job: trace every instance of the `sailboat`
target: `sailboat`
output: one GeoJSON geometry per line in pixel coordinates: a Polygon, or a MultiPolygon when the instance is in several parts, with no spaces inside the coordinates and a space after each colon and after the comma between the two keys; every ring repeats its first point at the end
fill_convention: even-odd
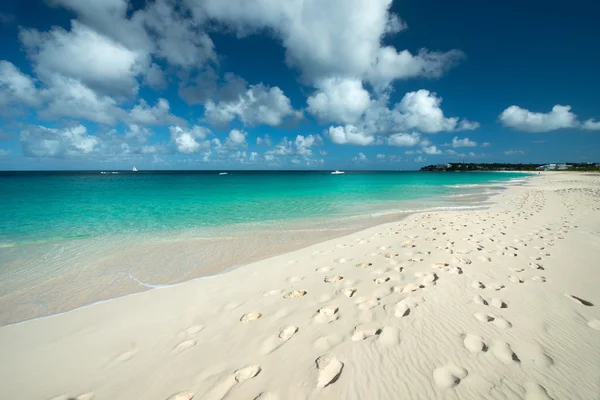
{"type": "Polygon", "coordinates": [[[138,171],[136,167],[134,166],[132,170],[133,172],[137,172],[138,171]]]}

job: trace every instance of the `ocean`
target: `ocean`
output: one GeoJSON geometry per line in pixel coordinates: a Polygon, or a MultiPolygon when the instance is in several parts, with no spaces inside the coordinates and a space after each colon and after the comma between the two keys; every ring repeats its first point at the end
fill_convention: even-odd
{"type": "Polygon", "coordinates": [[[0,325],[64,311],[97,301],[212,274],[278,253],[295,249],[377,224],[398,219],[412,211],[485,207],[485,200],[508,184],[517,184],[527,177],[522,173],[461,173],[349,171],[342,175],[333,175],[328,171],[227,171],[226,176],[216,171],[122,171],[102,174],[98,171],[64,172],[0,172],[0,325]]]}

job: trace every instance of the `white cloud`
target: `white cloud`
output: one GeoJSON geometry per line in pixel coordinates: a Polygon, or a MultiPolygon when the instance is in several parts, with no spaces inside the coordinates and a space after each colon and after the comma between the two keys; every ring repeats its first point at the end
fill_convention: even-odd
{"type": "Polygon", "coordinates": [[[420,156],[414,159],[415,162],[422,162],[426,161],[426,158],[424,158],[420,156]]]}
{"type": "Polygon", "coordinates": [[[25,155],[31,157],[53,157],[76,156],[85,155],[96,151],[101,142],[97,137],[88,135],[86,128],[81,125],[74,126],[61,129],[53,129],[40,126],[31,126],[22,131],[19,138],[21,146],[25,155]]]}
{"type": "Polygon", "coordinates": [[[142,18],[155,44],[154,54],[166,60],[172,65],[186,68],[199,66],[208,61],[217,60],[212,40],[199,24],[193,19],[186,17],[187,10],[184,2],[177,2],[165,0],[156,0],[139,13],[138,17],[142,18]]]}
{"type": "Polygon", "coordinates": [[[225,142],[225,147],[232,149],[243,147],[247,147],[248,145],[246,141],[247,132],[235,129],[230,131],[228,136],[225,142]]]}
{"type": "Polygon", "coordinates": [[[167,82],[163,71],[160,66],[155,63],[153,63],[146,72],[144,82],[151,87],[156,90],[164,90],[167,86],[167,82]]]}
{"type": "Polygon", "coordinates": [[[361,80],[357,79],[327,78],[317,83],[318,91],[312,96],[307,99],[308,107],[308,111],[315,116],[322,122],[353,123],[358,120],[370,105],[370,96],[368,91],[364,89],[361,80]]]}
{"type": "Polygon", "coordinates": [[[245,92],[238,96],[238,98],[230,101],[223,101],[216,103],[211,100],[207,101],[205,105],[205,118],[212,124],[221,126],[226,125],[232,121],[237,117],[246,125],[251,125],[264,124],[274,126],[280,125],[284,118],[294,115],[299,115],[293,109],[289,98],[283,92],[280,88],[276,87],[269,88],[261,84],[257,85],[253,85],[245,92]]]}
{"type": "Polygon", "coordinates": [[[289,141],[287,137],[284,137],[281,142],[276,145],[273,149],[266,152],[264,154],[283,156],[289,155],[293,154],[293,142],[289,141]]]}
{"type": "Polygon", "coordinates": [[[296,150],[296,154],[303,156],[308,156],[312,155],[312,150],[311,148],[315,145],[322,145],[322,138],[318,135],[311,135],[313,134],[305,136],[301,135],[297,135],[296,139],[294,143],[296,150]]]}
{"type": "Polygon", "coordinates": [[[582,128],[585,130],[600,130],[600,121],[596,121],[595,119],[588,119],[583,123],[582,128]]]}
{"type": "Polygon", "coordinates": [[[380,154],[382,153],[376,155],[377,160],[378,159],[385,159],[386,157],[386,155],[384,154],[380,154]]]}
{"type": "Polygon", "coordinates": [[[479,128],[480,127],[480,123],[478,122],[474,122],[466,120],[461,120],[456,130],[462,131],[469,130],[475,130],[479,128]]]}
{"type": "Polygon", "coordinates": [[[570,111],[571,107],[569,106],[555,105],[550,112],[544,113],[532,112],[514,105],[504,110],[499,117],[500,121],[504,126],[517,130],[528,132],[546,132],[563,128],[576,128],[579,124],[577,120],[577,116],[570,111]]]}
{"type": "Polygon", "coordinates": [[[426,146],[422,147],[422,151],[426,154],[433,155],[438,155],[442,153],[442,151],[438,149],[437,148],[436,146],[432,145],[430,146],[426,146]]]}
{"type": "Polygon", "coordinates": [[[171,141],[175,146],[177,151],[185,154],[196,153],[202,150],[205,150],[209,148],[211,143],[210,140],[205,140],[211,133],[209,129],[195,125],[188,129],[177,126],[171,126],[169,129],[171,136],[171,141]]]}
{"type": "Polygon", "coordinates": [[[466,147],[477,147],[477,142],[473,141],[466,137],[462,139],[459,139],[456,135],[452,140],[452,146],[453,148],[466,147]]]}
{"type": "Polygon", "coordinates": [[[328,134],[329,137],[332,142],[338,144],[347,144],[365,146],[373,144],[375,141],[375,137],[367,135],[352,125],[347,125],[345,126],[329,127],[328,134]]]}
{"type": "Polygon", "coordinates": [[[33,107],[38,106],[41,102],[33,79],[27,75],[23,73],[10,62],[1,60],[0,63],[0,105],[3,108],[8,105],[22,104],[33,107]]]}
{"type": "Polygon", "coordinates": [[[438,78],[450,68],[457,64],[460,60],[464,58],[464,53],[458,50],[452,50],[446,53],[438,52],[430,52],[423,49],[416,55],[411,54],[409,51],[405,50],[399,52],[391,46],[387,46],[379,49],[373,66],[367,75],[369,80],[377,86],[386,87],[392,80],[419,77],[438,78]]]}
{"type": "Polygon", "coordinates": [[[269,135],[267,134],[266,134],[262,137],[257,137],[256,140],[256,144],[259,145],[265,145],[263,146],[271,147],[272,145],[272,141],[269,135]]]}
{"type": "Polygon", "coordinates": [[[67,117],[73,119],[84,119],[95,122],[108,125],[114,125],[119,119],[123,120],[127,118],[126,112],[118,107],[117,103],[111,96],[100,95],[77,80],[56,75],[48,83],[48,88],[41,91],[41,96],[48,101],[46,107],[41,111],[41,115],[45,118],[54,118],[67,117]]]}
{"type": "Polygon", "coordinates": [[[387,144],[391,146],[404,147],[410,147],[418,144],[421,136],[417,133],[408,134],[404,133],[396,133],[398,134],[393,134],[387,138],[387,144]]]}
{"type": "Polygon", "coordinates": [[[508,150],[503,152],[505,153],[503,154],[511,156],[514,155],[520,155],[524,154],[524,151],[522,150],[508,150]]]}
{"type": "Polygon", "coordinates": [[[113,40],[96,32],[76,20],[71,20],[71,32],[55,26],[51,31],[42,33],[34,29],[21,29],[20,37],[30,57],[34,61],[37,74],[44,81],[50,80],[52,76],[57,75],[78,80],[87,86],[106,94],[112,94],[128,97],[137,93],[138,85],[136,78],[147,69],[149,60],[147,54],[132,50],[113,40]]]}
{"type": "Polygon", "coordinates": [[[360,162],[364,162],[368,161],[368,159],[364,153],[360,152],[359,151],[358,156],[357,156],[353,158],[353,161],[360,162]]]}
{"type": "Polygon", "coordinates": [[[425,133],[435,133],[441,131],[451,131],[455,129],[459,118],[445,118],[440,107],[442,100],[433,93],[423,89],[416,92],[412,92],[406,93],[396,108],[401,113],[400,118],[407,129],[416,129],[425,133]]]}
{"type": "Polygon", "coordinates": [[[145,100],[141,99],[139,104],[133,107],[129,114],[130,119],[133,123],[145,125],[155,125],[172,124],[185,125],[185,121],[171,114],[169,102],[163,98],[159,98],[155,106],[150,107],[145,100]]]}
{"type": "Polygon", "coordinates": [[[481,144],[481,147],[487,147],[491,146],[491,143],[487,142],[485,142],[481,144]]]}
{"type": "Polygon", "coordinates": [[[428,54],[424,52],[420,55],[408,57],[394,49],[382,49],[381,42],[385,35],[396,33],[406,27],[399,18],[388,11],[392,0],[332,0],[325,2],[302,0],[283,1],[261,0],[250,2],[243,0],[206,0],[202,2],[187,1],[194,4],[193,11],[197,20],[204,20],[207,16],[223,23],[240,35],[244,35],[259,31],[268,30],[281,40],[286,50],[286,60],[288,64],[299,68],[305,80],[315,82],[320,79],[333,76],[362,78],[370,75],[380,80],[382,75],[387,79],[408,76],[438,76],[446,67],[446,63],[453,63],[453,52],[446,56],[436,53],[428,54]],[[382,53],[396,53],[384,59],[382,53]]]}

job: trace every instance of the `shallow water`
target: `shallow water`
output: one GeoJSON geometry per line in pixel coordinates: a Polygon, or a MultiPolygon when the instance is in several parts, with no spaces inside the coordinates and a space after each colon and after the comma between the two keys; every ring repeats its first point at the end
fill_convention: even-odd
{"type": "Polygon", "coordinates": [[[409,212],[427,209],[481,207],[486,196],[502,189],[505,184],[523,179],[523,174],[487,173],[350,172],[343,175],[331,175],[327,172],[235,172],[222,176],[215,172],[178,172],[102,174],[101,173],[2,173],[0,177],[3,188],[0,199],[0,325],[63,311],[97,301],[211,274],[276,254],[292,250],[381,223],[399,219],[409,212]]]}

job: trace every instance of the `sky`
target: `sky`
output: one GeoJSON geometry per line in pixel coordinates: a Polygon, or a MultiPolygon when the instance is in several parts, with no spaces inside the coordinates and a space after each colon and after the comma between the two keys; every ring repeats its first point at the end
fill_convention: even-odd
{"type": "Polygon", "coordinates": [[[588,0],[504,2],[421,0],[86,0],[13,0],[0,3],[0,170],[46,170],[193,169],[324,169],[413,170],[425,165],[453,162],[600,162],[600,49],[599,4],[588,0]]]}

